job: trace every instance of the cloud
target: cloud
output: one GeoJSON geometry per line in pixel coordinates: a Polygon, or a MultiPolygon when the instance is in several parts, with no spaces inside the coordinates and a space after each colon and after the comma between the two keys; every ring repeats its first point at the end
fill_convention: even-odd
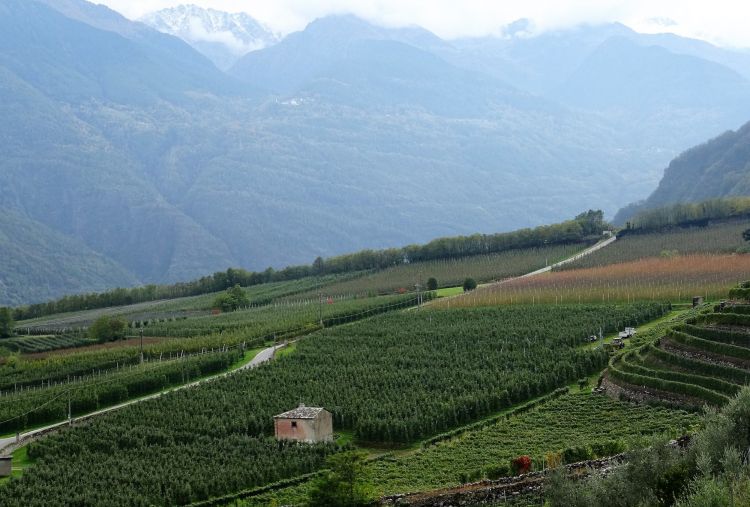
{"type": "Polygon", "coordinates": [[[260,48],[263,44],[253,43],[246,43],[229,31],[208,32],[201,19],[194,17],[189,20],[189,32],[186,37],[193,42],[208,42],[219,43],[225,46],[238,55],[243,55],[249,52],[260,48]]]}
{"type": "Polygon", "coordinates": [[[586,23],[592,24],[619,22],[641,31],[666,31],[707,40],[724,46],[750,47],[750,31],[746,27],[746,20],[750,18],[750,3],[734,0],[623,0],[94,0],[105,4],[134,19],[152,11],[182,3],[192,3],[231,12],[245,12],[262,21],[278,32],[287,33],[301,29],[313,19],[331,14],[351,13],[378,24],[389,26],[420,25],[446,38],[500,34],[504,26],[520,18],[529,18],[537,32],[570,27],[586,23]]]}
{"type": "Polygon", "coordinates": [[[656,17],[649,20],[647,20],[657,26],[666,27],[672,27],[679,26],[677,22],[670,18],[664,17],[656,17]]]}

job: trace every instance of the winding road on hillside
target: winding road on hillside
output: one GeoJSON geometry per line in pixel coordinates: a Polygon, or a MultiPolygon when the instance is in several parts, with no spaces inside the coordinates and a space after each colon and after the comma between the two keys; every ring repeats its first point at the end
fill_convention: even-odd
{"type": "Polygon", "coordinates": [[[257,353],[251,360],[234,369],[179,386],[167,389],[163,391],[115,405],[74,418],[70,421],[63,421],[25,432],[13,437],[0,438],[0,456],[10,455],[17,448],[26,444],[31,440],[63,428],[69,425],[138,403],[156,398],[168,393],[192,387],[224,377],[238,372],[257,367],[271,360],[274,356],[276,351],[288,344],[281,344],[266,348],[257,353]]]}

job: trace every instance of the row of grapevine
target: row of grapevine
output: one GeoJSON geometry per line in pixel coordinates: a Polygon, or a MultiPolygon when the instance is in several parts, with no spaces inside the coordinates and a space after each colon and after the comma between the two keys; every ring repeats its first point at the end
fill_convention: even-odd
{"type": "Polygon", "coordinates": [[[654,258],[605,266],[555,272],[538,276],[522,278],[476,290],[456,298],[439,301],[438,305],[447,307],[507,304],[572,303],[655,301],[690,302],[694,296],[702,296],[708,299],[718,299],[726,296],[728,288],[747,276],[750,271],[750,255],[691,255],[668,258],[654,258]]]}
{"type": "MultiPolygon", "coordinates": [[[[268,341],[279,340],[309,333],[319,328],[319,318],[322,313],[325,326],[343,323],[416,304],[414,296],[394,296],[347,301],[327,306],[321,310],[320,305],[277,305],[230,313],[225,316],[189,319],[169,323],[167,328],[148,327],[149,334],[159,334],[172,332],[176,335],[188,335],[193,337],[150,340],[144,347],[144,354],[147,361],[156,361],[180,355],[242,344],[252,348],[268,341]],[[225,325],[226,329],[220,330],[216,327],[225,325]]],[[[47,382],[63,381],[71,377],[101,370],[111,370],[140,362],[140,348],[136,344],[125,347],[77,351],[71,354],[53,355],[45,358],[29,360],[24,359],[11,365],[5,364],[0,365],[0,391],[47,382]]]]}
{"type": "Polygon", "coordinates": [[[23,391],[0,397],[0,434],[23,430],[27,428],[64,420],[68,415],[69,406],[72,416],[78,416],[134,398],[162,390],[168,387],[183,384],[209,374],[224,371],[242,356],[237,349],[226,352],[219,352],[158,363],[129,367],[107,375],[94,375],[82,381],[56,385],[40,390],[23,391]]]}
{"type": "Polygon", "coordinates": [[[36,456],[43,459],[0,493],[0,503],[9,499],[54,498],[67,488],[72,472],[78,489],[89,492],[92,499],[107,490],[116,491],[121,498],[138,498],[147,491],[148,501],[158,505],[182,503],[186,497],[176,494],[184,484],[207,484],[206,489],[191,492],[190,501],[226,494],[241,488],[224,477],[244,477],[243,489],[314,470],[314,447],[276,477],[249,477],[240,467],[256,471],[255,464],[281,459],[270,446],[267,455],[251,455],[241,464],[229,459],[196,459],[195,456],[214,456],[214,449],[233,437],[262,442],[273,432],[272,416],[304,402],[310,406],[324,406],[333,413],[335,430],[352,429],[358,439],[386,442],[409,442],[449,430],[515,403],[548,392],[601,369],[608,359],[603,349],[582,348],[587,336],[600,328],[615,330],[618,322],[650,320],[668,310],[661,304],[611,305],[488,308],[441,311],[426,309],[393,313],[316,333],[299,342],[294,353],[282,356],[268,365],[126,408],[50,438],[48,450],[40,449],[36,456]],[[103,442],[99,435],[111,435],[110,442],[118,434],[117,447],[103,442]],[[139,472],[131,477],[120,472],[137,468],[139,472]],[[141,435],[155,435],[159,436],[142,440],[141,435]]]}

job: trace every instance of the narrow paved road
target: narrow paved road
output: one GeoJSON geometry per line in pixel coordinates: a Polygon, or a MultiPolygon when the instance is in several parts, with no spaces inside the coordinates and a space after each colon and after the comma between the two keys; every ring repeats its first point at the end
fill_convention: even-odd
{"type": "Polygon", "coordinates": [[[548,272],[557,267],[573,262],[582,258],[607,246],[617,240],[616,236],[613,236],[605,240],[599,242],[571,257],[546,267],[518,277],[516,278],[524,278],[533,276],[548,272]]]}
{"type": "Polygon", "coordinates": [[[84,415],[74,418],[71,422],[64,421],[21,433],[16,437],[0,438],[0,456],[8,455],[31,439],[38,437],[62,428],[70,424],[89,419],[130,405],[159,397],[167,393],[184,389],[191,387],[233,374],[237,372],[253,368],[271,360],[277,350],[286,346],[286,344],[282,344],[263,349],[248,362],[234,369],[179,386],[167,389],[163,391],[115,405],[84,415]]]}

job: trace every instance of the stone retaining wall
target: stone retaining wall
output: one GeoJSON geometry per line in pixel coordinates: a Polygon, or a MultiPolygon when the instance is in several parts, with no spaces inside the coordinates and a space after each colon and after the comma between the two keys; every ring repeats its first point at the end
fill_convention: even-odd
{"type": "MultiPolygon", "coordinates": [[[[440,507],[451,507],[485,505],[512,498],[541,492],[546,476],[546,472],[533,472],[528,474],[491,481],[487,480],[432,492],[403,495],[395,495],[382,498],[376,505],[383,506],[440,507]]],[[[612,469],[622,463],[625,456],[621,454],[612,457],[596,460],[592,460],[571,464],[565,466],[566,472],[572,476],[581,477],[588,476],[594,469],[599,473],[606,474],[612,469]]]]}

